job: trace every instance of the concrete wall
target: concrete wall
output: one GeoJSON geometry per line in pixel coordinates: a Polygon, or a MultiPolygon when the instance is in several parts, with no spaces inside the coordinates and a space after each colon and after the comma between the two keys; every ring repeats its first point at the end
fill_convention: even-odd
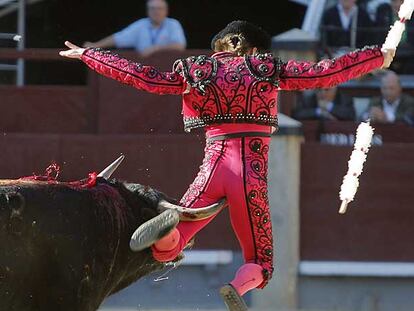
{"type": "Polygon", "coordinates": [[[302,141],[302,137],[300,129],[300,123],[286,117],[282,116],[279,121],[281,126],[279,133],[273,137],[269,155],[269,198],[271,210],[274,236],[275,262],[275,270],[273,279],[263,291],[253,291],[253,307],[261,310],[295,310],[297,302],[297,272],[299,260],[299,196],[300,174],[300,145],[302,141]]]}
{"type": "Polygon", "coordinates": [[[300,277],[298,283],[298,305],[301,310],[340,311],[410,311],[414,310],[414,298],[413,294],[414,286],[414,278],[393,278],[341,277],[300,277]]]}

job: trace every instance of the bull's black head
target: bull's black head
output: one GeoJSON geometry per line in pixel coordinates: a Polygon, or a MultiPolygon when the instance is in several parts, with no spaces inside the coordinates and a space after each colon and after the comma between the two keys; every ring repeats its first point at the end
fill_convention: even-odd
{"type": "Polygon", "coordinates": [[[109,181],[102,179],[98,179],[98,184],[107,184],[115,188],[126,202],[132,213],[133,213],[138,225],[156,216],[163,210],[160,206],[160,202],[169,202],[176,204],[175,200],[166,196],[165,194],[148,186],[135,183],[130,183],[120,182],[114,179],[109,181]]]}

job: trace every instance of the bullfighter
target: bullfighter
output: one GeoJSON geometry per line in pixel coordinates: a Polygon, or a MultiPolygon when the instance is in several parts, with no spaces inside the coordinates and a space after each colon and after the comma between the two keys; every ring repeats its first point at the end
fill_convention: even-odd
{"type": "MultiPolygon", "coordinates": [[[[187,132],[197,128],[204,128],[206,135],[205,156],[199,172],[180,202],[182,206],[195,209],[214,203],[225,197],[228,203],[231,223],[240,244],[245,262],[231,282],[220,289],[220,293],[229,311],[248,310],[242,296],[254,288],[264,288],[273,274],[273,241],[271,219],[269,209],[267,182],[268,156],[270,137],[278,129],[277,98],[279,90],[299,90],[319,88],[329,88],[377,69],[389,66],[396,50],[383,50],[375,46],[354,51],[334,59],[326,59],[316,63],[292,60],[285,62],[269,53],[271,38],[262,28],[245,21],[233,21],[214,37],[211,44],[214,53],[210,56],[201,55],[178,60],[174,65],[172,72],[160,72],[156,68],[127,60],[111,52],[93,48],[81,48],[69,42],[65,42],[69,50],[60,52],[62,56],[80,59],[96,72],[141,90],[158,94],[182,95],[184,127],[187,132]]],[[[154,258],[161,262],[170,261],[177,257],[190,240],[215,217],[197,221],[179,221],[178,213],[168,210],[139,227],[131,238],[130,247],[136,251],[151,247],[154,258]]]]}

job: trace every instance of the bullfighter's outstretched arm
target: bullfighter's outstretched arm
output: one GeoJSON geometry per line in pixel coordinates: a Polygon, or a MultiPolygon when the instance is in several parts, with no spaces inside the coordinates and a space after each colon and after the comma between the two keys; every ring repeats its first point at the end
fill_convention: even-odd
{"type": "Polygon", "coordinates": [[[81,54],[81,60],[87,64],[92,69],[105,76],[116,80],[120,82],[148,92],[159,94],[172,94],[181,95],[185,90],[187,86],[182,76],[174,72],[161,72],[151,66],[145,66],[139,63],[133,62],[111,52],[95,48],[88,48],[81,54]]]}
{"type": "Polygon", "coordinates": [[[110,52],[94,48],[83,48],[65,40],[65,45],[70,49],[58,52],[61,56],[71,58],[82,60],[91,68],[101,74],[114,79],[118,81],[134,87],[138,89],[158,94],[181,94],[186,90],[187,85],[182,76],[174,72],[160,72],[155,68],[150,66],[146,66],[128,60],[110,52]]]}
{"type": "Polygon", "coordinates": [[[279,86],[283,90],[298,90],[318,88],[328,88],[355,78],[359,77],[383,66],[384,64],[384,57],[383,53],[379,47],[367,47],[363,49],[354,51],[337,58],[331,59],[326,59],[316,63],[310,62],[292,60],[282,64],[281,69],[279,86]]]}

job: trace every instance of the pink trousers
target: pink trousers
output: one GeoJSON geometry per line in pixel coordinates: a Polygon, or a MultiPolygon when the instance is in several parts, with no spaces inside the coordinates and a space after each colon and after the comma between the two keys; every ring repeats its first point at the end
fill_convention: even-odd
{"type": "MultiPolygon", "coordinates": [[[[263,278],[256,287],[263,288],[271,277],[273,270],[273,248],[271,220],[269,211],[267,181],[268,154],[270,137],[239,137],[222,140],[207,142],[205,149],[205,156],[197,176],[181,200],[181,205],[193,208],[203,207],[214,203],[223,197],[227,198],[232,226],[240,244],[245,262],[260,265],[263,278]]],[[[156,243],[152,248],[154,258],[160,261],[169,261],[175,259],[192,237],[212,220],[214,216],[204,220],[193,222],[180,222],[177,227],[176,236],[177,243],[174,248],[167,250],[160,250],[156,243]]]]}

